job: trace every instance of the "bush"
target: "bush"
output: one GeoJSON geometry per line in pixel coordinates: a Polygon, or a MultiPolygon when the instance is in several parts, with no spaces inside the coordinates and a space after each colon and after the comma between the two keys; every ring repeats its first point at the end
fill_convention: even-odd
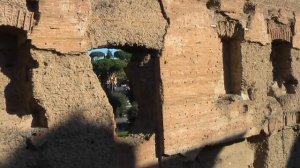
{"type": "Polygon", "coordinates": [[[122,132],[117,132],[117,136],[120,137],[128,137],[129,135],[129,131],[120,131],[122,132]]]}

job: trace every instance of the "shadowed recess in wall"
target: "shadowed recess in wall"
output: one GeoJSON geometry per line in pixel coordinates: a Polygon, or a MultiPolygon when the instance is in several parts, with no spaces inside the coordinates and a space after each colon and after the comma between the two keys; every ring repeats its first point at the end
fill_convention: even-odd
{"type": "Polygon", "coordinates": [[[276,40],[272,42],[272,48],[271,59],[273,67],[273,80],[277,82],[280,88],[285,87],[286,91],[286,93],[290,94],[294,94],[296,88],[298,84],[298,80],[292,75],[291,64],[291,54],[292,44],[289,42],[284,41],[280,40],[276,40]]]}
{"type": "MultiPolygon", "coordinates": [[[[300,167],[300,159],[299,161],[300,153],[300,139],[299,133],[298,135],[295,141],[289,157],[288,161],[286,165],[286,168],[296,168],[300,167]]],[[[298,129],[298,134],[299,132],[300,133],[299,131],[298,129]]]]}
{"type": "Polygon", "coordinates": [[[206,5],[208,9],[212,9],[216,10],[220,9],[221,4],[220,0],[208,0],[208,3],[207,1],[206,5]]]}
{"type": "Polygon", "coordinates": [[[32,12],[34,12],[34,18],[36,22],[37,20],[36,24],[40,19],[40,15],[41,13],[39,11],[39,0],[26,0],[27,9],[32,12]]]}
{"type": "Polygon", "coordinates": [[[224,83],[226,94],[240,94],[241,92],[242,68],[242,64],[241,66],[242,59],[241,48],[241,42],[235,39],[227,38],[223,38],[222,41],[223,62],[224,78],[224,83]]]}
{"type": "Polygon", "coordinates": [[[226,92],[226,94],[241,94],[242,71],[242,57],[241,44],[244,38],[244,30],[241,24],[240,23],[233,20],[229,20],[225,21],[219,21],[218,24],[218,33],[222,43],[222,53],[223,61],[224,83],[224,88],[226,92]]]}
{"type": "Polygon", "coordinates": [[[263,168],[267,165],[265,165],[265,162],[267,159],[268,150],[267,152],[268,147],[268,143],[267,136],[264,132],[261,132],[259,135],[255,136],[249,138],[248,141],[255,146],[256,146],[255,155],[254,163],[253,164],[254,168],[263,168]]]}
{"type": "Polygon", "coordinates": [[[5,75],[8,81],[4,87],[4,94],[5,100],[6,110],[9,114],[16,115],[20,117],[27,115],[33,115],[32,127],[47,127],[47,120],[45,116],[45,111],[37,102],[33,97],[32,76],[32,68],[38,68],[38,63],[33,59],[31,55],[30,50],[31,45],[27,38],[26,32],[13,27],[1,26],[0,29],[0,65],[2,76],[5,75]]]}
{"type": "Polygon", "coordinates": [[[160,77],[159,70],[159,59],[157,51],[146,50],[142,49],[143,50],[135,50],[131,59],[125,71],[130,81],[131,81],[133,94],[136,98],[140,109],[140,118],[136,122],[136,131],[139,132],[138,127],[145,128],[145,133],[150,133],[154,131],[159,123],[158,122],[156,116],[161,113],[160,77]]]}

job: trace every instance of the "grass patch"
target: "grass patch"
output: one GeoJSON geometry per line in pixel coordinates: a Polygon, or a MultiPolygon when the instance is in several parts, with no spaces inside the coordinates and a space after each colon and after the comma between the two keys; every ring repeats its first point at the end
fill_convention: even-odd
{"type": "Polygon", "coordinates": [[[121,132],[117,132],[117,136],[120,137],[128,137],[129,133],[129,131],[119,131],[121,132]]]}

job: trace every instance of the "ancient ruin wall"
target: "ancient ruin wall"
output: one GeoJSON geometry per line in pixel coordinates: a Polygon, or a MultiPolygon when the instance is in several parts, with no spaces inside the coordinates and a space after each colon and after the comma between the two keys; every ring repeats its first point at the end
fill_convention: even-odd
{"type": "MultiPolygon", "coordinates": [[[[96,165],[105,165],[114,167],[111,154],[115,149],[114,133],[115,125],[112,110],[96,76],[93,72],[89,57],[85,54],[87,50],[81,43],[85,33],[82,16],[78,9],[90,7],[82,4],[90,1],[71,2],[63,1],[56,2],[52,1],[40,1],[39,8],[41,14],[38,21],[34,17],[26,18],[23,14],[34,14],[25,6],[20,6],[9,1],[1,2],[1,13],[0,17],[1,31],[1,56],[1,92],[0,147],[0,167],[64,167],[68,166],[75,167],[92,167],[96,165]],[[12,38],[16,39],[12,49],[8,43],[12,38]],[[83,162],[77,162],[80,154],[84,154],[83,162]],[[57,162],[56,159],[62,159],[67,162],[57,162]],[[13,36],[9,38],[2,38],[9,34],[13,36]],[[73,155],[72,159],[65,159],[73,155]],[[69,52],[73,54],[60,54],[69,52]],[[93,154],[98,159],[93,159],[93,154]],[[92,149],[95,153],[91,154],[92,149]],[[13,51],[8,53],[5,51],[13,51]]],[[[26,0],[22,3],[26,5],[26,0]]]]}
{"type": "MultiPolygon", "coordinates": [[[[190,1],[184,3],[165,1],[165,8],[171,21],[165,40],[165,47],[163,51],[161,62],[161,74],[164,92],[163,97],[164,153],[169,154],[183,153],[196,150],[208,144],[222,143],[236,139],[259,135],[262,129],[266,134],[271,134],[298,122],[292,119],[297,117],[298,106],[294,103],[298,101],[297,86],[293,92],[288,91],[289,87],[294,88],[297,84],[295,78],[297,61],[291,61],[291,67],[287,71],[289,76],[285,86],[278,88],[275,69],[277,65],[284,61],[272,61],[271,54],[274,47],[274,40],[281,40],[290,42],[294,41],[293,47],[297,49],[297,34],[292,34],[293,28],[293,21],[297,15],[292,12],[297,13],[297,9],[289,7],[297,4],[293,1],[278,13],[280,7],[266,5],[267,1],[254,2],[250,1],[211,1],[211,3],[190,1]],[[224,64],[224,48],[223,41],[238,41],[241,36],[240,47],[235,47],[235,50],[240,50],[241,62],[240,93],[228,93],[225,86],[226,74],[223,69],[228,66],[232,69],[237,67],[224,64]],[[271,24],[273,19],[286,26],[286,28],[271,24]],[[243,32],[238,36],[240,27],[243,32]],[[218,11],[222,16],[218,16],[218,11]]],[[[287,56],[294,60],[297,52],[293,48],[290,55],[288,51],[287,56]]],[[[287,159],[281,158],[284,163],[287,159]]],[[[274,144],[270,149],[276,148],[274,144]]],[[[289,65],[279,65],[283,67],[289,65]]],[[[278,141],[277,146],[281,146],[278,141]]],[[[274,156],[269,155],[269,159],[274,156]]],[[[269,165],[274,163],[265,163],[269,165]]]]}
{"type": "MultiPolygon", "coordinates": [[[[119,157],[111,155],[123,147],[130,149],[126,154],[128,167],[135,165],[141,165],[147,160],[152,160],[148,164],[157,162],[155,151],[155,144],[153,139],[146,149],[142,147],[134,149],[127,145],[115,140],[114,133],[115,125],[112,110],[95,74],[93,73],[90,59],[85,53],[93,47],[112,45],[109,41],[102,38],[93,38],[100,34],[106,34],[107,38],[114,30],[104,32],[95,26],[103,25],[99,17],[103,11],[96,13],[95,9],[91,7],[91,1],[84,1],[40,1],[38,6],[39,18],[31,24],[31,20],[17,20],[19,11],[31,13],[25,5],[21,7],[11,2],[5,2],[12,10],[0,9],[6,13],[0,17],[1,25],[8,25],[23,32],[27,35],[20,43],[30,42],[28,50],[29,58],[34,61],[35,67],[24,68],[30,75],[29,103],[22,101],[29,107],[20,109],[27,113],[21,116],[7,112],[5,101],[11,101],[3,95],[1,102],[1,142],[0,167],[20,167],[24,166],[47,167],[94,167],[98,165],[106,167],[116,167],[118,163],[112,160],[119,157]],[[151,156],[141,155],[145,151],[151,151],[151,156]],[[21,23],[28,24],[33,27],[18,26],[21,23]],[[60,159],[66,162],[55,162],[60,159]],[[73,159],[66,159],[71,155],[73,159]],[[86,157],[81,157],[82,153],[86,157]],[[33,105],[29,104],[33,101],[33,105]]],[[[146,5],[152,9],[139,20],[135,20],[136,27],[142,25],[149,29],[140,31],[140,35],[130,40],[126,39],[140,30],[138,28],[126,37],[122,38],[126,33],[122,32],[122,36],[116,34],[114,41],[118,38],[122,39],[119,44],[131,46],[138,45],[159,49],[162,45],[162,41],[166,23],[160,11],[159,2],[149,3],[145,1],[140,4],[125,2],[114,3],[114,8],[120,10],[122,5],[122,13],[127,12],[127,7],[135,6],[136,11],[127,14],[133,15],[144,10],[146,5]],[[152,20],[155,16],[159,16],[160,21],[152,20]],[[143,39],[139,43],[137,39],[143,39]]],[[[132,31],[132,17],[128,16],[127,20],[122,18],[118,19],[121,23],[117,25],[126,31],[132,31]]],[[[0,83],[4,91],[10,83],[10,79],[3,73],[3,77],[7,82],[0,83]]],[[[25,94],[25,89],[20,88],[18,93],[25,94]]],[[[1,65],[6,63],[2,61],[1,65]]]]}
{"type": "MultiPolygon", "coordinates": [[[[28,37],[21,37],[20,44],[29,44],[30,54],[26,57],[20,57],[22,76],[29,72],[29,78],[13,78],[6,74],[3,68],[0,77],[3,81],[0,87],[3,91],[0,100],[1,109],[0,130],[0,167],[100,167],[116,167],[114,159],[126,156],[126,162],[118,167],[143,167],[151,165],[157,166],[159,162],[166,167],[176,167],[214,165],[225,168],[230,162],[237,167],[253,166],[258,167],[273,167],[281,162],[279,167],[298,165],[295,157],[297,153],[295,140],[299,134],[294,130],[299,122],[299,90],[297,84],[299,77],[299,32],[298,11],[299,3],[295,1],[262,1],[226,0],[146,1],[95,0],[49,1],[39,0],[39,19],[33,22],[29,19],[16,19],[20,15],[13,11],[25,11],[31,14],[24,2],[0,1],[10,5],[9,12],[0,15],[0,24],[12,27],[26,33],[28,37]],[[160,65],[154,69],[160,71],[162,107],[157,119],[154,133],[158,138],[152,138],[147,143],[134,147],[119,142],[114,135],[114,125],[112,109],[92,70],[89,57],[84,54],[88,49],[102,46],[117,47],[139,47],[158,50],[160,65]],[[278,86],[279,81],[274,76],[274,63],[271,58],[274,39],[292,42],[288,62],[288,78],[283,78],[285,86],[278,86]],[[20,106],[22,116],[8,112],[6,101],[11,102],[5,95],[5,89],[12,84],[12,79],[16,80],[17,96],[22,97],[24,106],[20,106]],[[225,86],[228,79],[233,81],[236,92],[228,91],[225,86]],[[234,61],[227,61],[230,65],[224,64],[224,50],[231,55],[234,61]],[[246,158],[243,163],[237,161],[242,154],[246,158]],[[32,60],[34,64],[24,63],[24,59],[32,60]],[[207,144],[213,146],[200,152],[207,144]],[[226,68],[236,70],[226,74],[226,68]],[[26,86],[21,84],[25,81],[30,81],[26,86]],[[208,156],[207,160],[203,161],[203,155],[208,156]],[[241,146],[248,150],[240,151],[241,146]],[[224,45],[225,41],[232,45],[224,45]],[[121,155],[113,155],[118,151],[121,155]],[[233,63],[240,65],[232,67],[233,63]]],[[[0,63],[6,62],[4,56],[0,63]]],[[[1,5],[0,12],[5,10],[1,5]]],[[[16,50],[21,50],[19,45],[16,50]]]]}
{"type": "Polygon", "coordinates": [[[74,0],[72,1],[39,1],[39,7],[40,17],[38,22],[38,26],[35,27],[30,36],[33,45],[39,48],[45,49],[49,49],[64,53],[73,52],[84,52],[90,48],[89,42],[85,40],[86,36],[86,32],[91,11],[90,1],[86,0],[74,0]]]}
{"type": "Polygon", "coordinates": [[[160,50],[163,46],[163,37],[166,32],[167,20],[163,16],[162,9],[160,5],[159,1],[155,0],[154,1],[142,0],[135,2],[131,0],[119,1],[121,0],[106,0],[102,1],[96,0],[92,0],[92,8],[93,14],[90,18],[90,26],[88,31],[88,35],[90,38],[92,43],[92,47],[96,47],[108,45],[115,46],[122,46],[126,45],[133,46],[140,46],[145,47],[149,49],[155,49],[160,50]]]}

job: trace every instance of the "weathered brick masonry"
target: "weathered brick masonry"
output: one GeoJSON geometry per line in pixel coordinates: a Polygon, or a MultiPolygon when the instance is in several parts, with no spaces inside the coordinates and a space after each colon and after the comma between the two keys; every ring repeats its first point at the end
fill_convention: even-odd
{"type": "Polygon", "coordinates": [[[298,83],[300,76],[299,60],[300,56],[300,12],[300,2],[291,0],[282,1],[254,0],[183,0],[179,1],[167,0],[47,0],[0,0],[0,168],[23,167],[37,167],[41,168],[60,167],[129,167],[221,167],[247,167],[262,168],[299,167],[299,127],[300,95],[298,83]],[[92,70],[90,59],[85,53],[89,48],[114,47],[132,50],[138,49],[137,55],[144,59],[127,66],[129,73],[140,78],[134,80],[140,106],[144,108],[143,118],[139,121],[151,135],[144,143],[133,145],[120,140],[115,134],[115,123],[112,109],[105,94],[92,70]],[[145,64],[145,68],[139,71],[138,63],[145,64]]]}

